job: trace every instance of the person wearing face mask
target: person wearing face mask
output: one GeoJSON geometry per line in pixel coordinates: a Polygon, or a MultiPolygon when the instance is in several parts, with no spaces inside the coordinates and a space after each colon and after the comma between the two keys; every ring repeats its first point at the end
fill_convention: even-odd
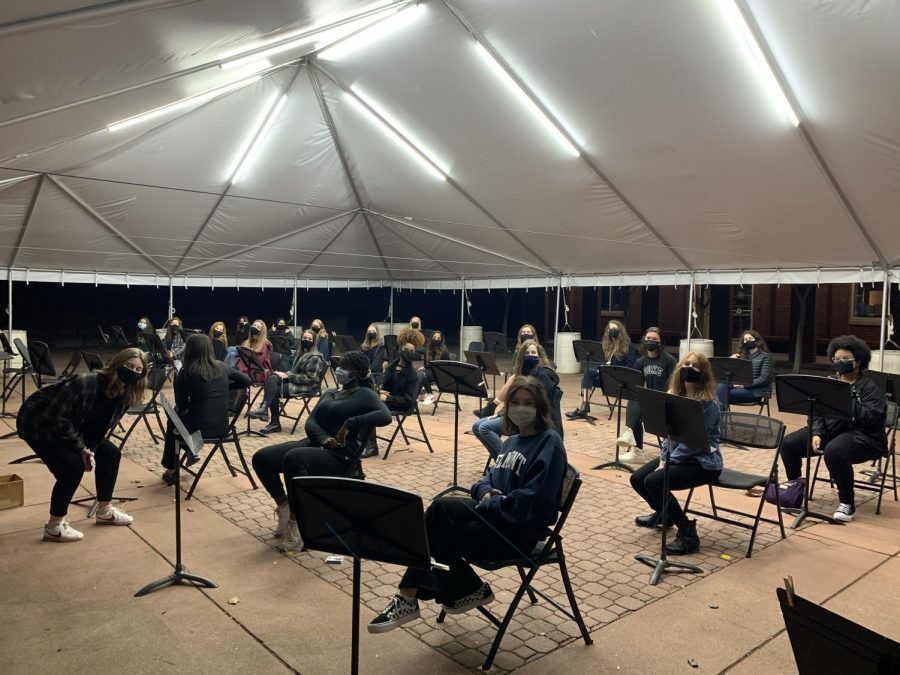
{"type": "Polygon", "coordinates": [[[436,382],[433,371],[430,365],[432,361],[439,360],[449,360],[450,353],[445,343],[442,331],[434,331],[427,345],[424,356],[424,366],[419,370],[423,377],[419,377],[425,392],[425,397],[422,401],[424,405],[430,405],[436,403],[440,400],[440,391],[435,396],[432,385],[436,382]]]}
{"type": "Polygon", "coordinates": [[[243,315],[240,316],[234,332],[234,338],[233,346],[237,347],[243,344],[250,337],[250,324],[247,316],[243,315]]]}
{"type": "MultiPolygon", "coordinates": [[[[833,515],[834,519],[845,522],[851,522],[856,511],[854,489],[854,464],[876,460],[881,456],[889,456],[885,429],[887,404],[885,391],[865,374],[871,358],[871,351],[867,344],[854,335],[845,335],[834,338],[828,345],[827,353],[833,364],[836,378],[851,384],[852,420],[817,417],[813,419],[812,434],[813,454],[822,454],[832,480],[837,488],[839,503],[833,515]]],[[[806,427],[783,437],[781,454],[788,482],[802,481],[801,472],[806,455],[810,430],[806,427]]]]}
{"type": "MultiPolygon", "coordinates": [[[[271,353],[271,344],[266,337],[266,329],[265,324],[262,320],[256,319],[250,326],[248,339],[241,344],[241,346],[252,350],[256,355],[260,363],[264,368],[263,372],[254,373],[255,378],[258,383],[264,383],[270,374],[272,374],[271,353]]],[[[240,371],[249,374],[248,370],[243,361],[239,361],[238,365],[240,371]]]]}
{"type": "Polygon", "coordinates": [[[405,571],[396,594],[381,613],[368,624],[369,633],[386,632],[420,617],[419,600],[435,599],[448,614],[460,614],[492,602],[494,598],[490,585],[482,581],[467,560],[472,557],[497,561],[520,556],[522,551],[532,551],[537,542],[548,536],[550,527],[556,522],[567,461],[565,447],[550,418],[550,406],[541,384],[534,378],[516,377],[508,391],[508,404],[502,417],[508,435],[495,464],[485,476],[471,487],[470,498],[440,497],[432,501],[425,514],[426,531],[431,554],[436,561],[449,566],[449,570],[409,568],[405,571]]]}
{"type": "Polygon", "coordinates": [[[268,335],[268,339],[272,345],[273,359],[273,363],[278,370],[285,370],[290,369],[293,359],[294,352],[296,348],[296,340],[286,323],[285,318],[279,317],[269,330],[268,335]]]}
{"type": "MultiPolygon", "coordinates": [[[[611,320],[608,324],[601,340],[603,352],[607,360],[606,365],[634,368],[636,360],[635,350],[625,327],[620,321],[611,320]]],[[[581,391],[581,406],[575,410],[565,413],[571,419],[586,419],[590,413],[590,404],[588,400],[591,389],[600,386],[599,368],[587,368],[582,378],[581,391]]]]}
{"type": "Polygon", "coordinates": [[[654,513],[634,519],[637,526],[651,528],[661,528],[661,511],[664,501],[668,499],[667,524],[678,527],[676,540],[666,545],[668,555],[684,555],[698,552],[700,547],[695,520],[689,520],[671,492],[663,494],[663,462],[669,462],[669,490],[682,490],[716,482],[725,466],[718,442],[720,411],[715,392],[715,381],[708,358],[699,352],[688,352],[677,365],[669,383],[668,392],[702,402],[705,425],[709,440],[709,447],[691,448],[681,442],[669,449],[667,439],[663,439],[660,455],[631,474],[630,481],[633,489],[654,509],[654,513]]]}
{"type": "Polygon", "coordinates": [[[211,326],[208,333],[208,336],[212,344],[215,359],[223,362],[227,361],[229,345],[225,323],[217,320],[211,326]]]}
{"type": "Polygon", "coordinates": [[[137,329],[134,343],[134,346],[146,353],[150,351],[150,345],[145,336],[156,333],[155,332],[152,324],[148,317],[140,317],[137,323],[137,329]]]}
{"type": "Polygon", "coordinates": [[[314,335],[310,329],[301,333],[300,348],[289,372],[275,371],[266,380],[264,386],[263,400],[260,406],[249,413],[249,417],[265,420],[271,415],[271,422],[259,431],[264,434],[281,432],[280,417],[280,397],[314,396],[318,394],[327,366],[323,357],[316,349],[314,335]]]}
{"type": "Polygon", "coordinates": [[[255,453],[252,460],[253,467],[262,484],[275,502],[275,535],[283,538],[283,548],[290,552],[300,546],[300,537],[296,519],[292,514],[285,486],[290,486],[292,478],[298,476],[348,476],[364,478],[361,467],[360,456],[366,440],[375,428],[390,424],[392,419],[390,412],[374,391],[367,357],[360,350],[343,354],[335,372],[340,388],[324,392],[305,421],[305,439],[265,447],[255,453]]]}
{"type": "Polygon", "coordinates": [[[173,315],[169,320],[166,333],[163,342],[167,350],[166,357],[168,361],[176,366],[176,369],[180,369],[185,342],[182,330],[183,325],[180,317],[173,315]]]}
{"type": "Polygon", "coordinates": [[[376,383],[380,383],[386,362],[385,349],[383,341],[375,324],[370,324],[367,329],[365,338],[361,345],[361,350],[369,359],[371,372],[376,383]]]}
{"type": "MultiPolygon", "coordinates": [[[[550,415],[557,433],[563,438],[563,429],[561,420],[560,401],[563,393],[559,388],[559,378],[542,347],[536,341],[527,340],[519,346],[520,357],[510,379],[504,385],[491,403],[495,405],[495,409],[502,409],[502,402],[507,399],[509,390],[518,377],[533,377],[541,383],[550,405],[550,415]]],[[[472,432],[486,448],[492,458],[496,458],[502,445],[501,437],[504,428],[502,415],[483,418],[473,424],[472,432]]]]}
{"type": "MultiPolygon", "coordinates": [[[[676,364],[675,358],[663,350],[661,332],[658,327],[650,327],[645,332],[641,344],[644,354],[635,362],[635,368],[643,373],[645,387],[658,391],[666,391],[676,364]]],[[[643,465],[646,461],[643,451],[643,428],[639,402],[635,400],[627,402],[626,413],[626,427],[621,437],[617,440],[617,444],[625,449],[619,456],[620,461],[643,465]]]]}
{"type": "Polygon", "coordinates": [[[127,408],[142,405],[145,390],[147,364],[143,352],[136,348],[126,348],[115,355],[105,367],[91,373],[78,375],[38,390],[24,401],[17,414],[17,432],[55,477],[50,502],[50,517],[43,530],[43,540],[57,542],[72,542],[82,540],[83,534],[70,526],[67,520],[67,509],[86,471],[91,471],[96,461],[95,481],[98,504],[96,523],[106,525],[129,525],[134,521],[132,517],[111,504],[121,456],[119,449],[107,439],[108,432],[117,424],[127,408]]]}
{"type": "Polygon", "coordinates": [[[310,325],[310,329],[316,337],[316,348],[326,361],[330,362],[332,354],[331,339],[322,319],[314,319],[310,325]]]}
{"type": "Polygon", "coordinates": [[[540,341],[536,330],[534,326],[530,324],[523,324],[520,328],[517,334],[517,341],[515,347],[514,347],[511,371],[516,371],[518,363],[518,356],[519,356],[522,343],[528,340],[533,340],[540,345],[540,341]]]}
{"type": "Polygon", "coordinates": [[[771,396],[772,384],[775,375],[772,360],[766,343],[762,335],[753,329],[743,332],[741,352],[732,355],[732,358],[742,358],[749,359],[752,363],[753,381],[751,385],[733,385],[730,389],[726,383],[718,383],[717,388],[717,396],[723,411],[729,403],[756,403],[771,396]]]}
{"type": "MultiPolygon", "coordinates": [[[[385,370],[381,385],[380,396],[389,410],[393,412],[405,412],[414,408],[420,387],[419,375],[413,363],[422,359],[421,355],[416,352],[414,343],[409,342],[401,343],[397,358],[389,364],[385,370]]],[[[373,433],[361,456],[365,458],[373,457],[379,454],[376,437],[373,433]]]]}
{"type": "MultiPolygon", "coordinates": [[[[205,438],[217,438],[226,432],[229,421],[228,404],[229,392],[244,390],[252,385],[248,375],[229,368],[214,357],[212,341],[205,335],[195,334],[188,337],[183,354],[183,366],[174,380],[175,407],[188,432],[200,431],[205,438]]],[[[174,425],[168,422],[164,438],[164,448],[161,463],[166,470],[162,476],[163,481],[170,486],[174,484],[178,457],[176,431],[174,425]]]]}

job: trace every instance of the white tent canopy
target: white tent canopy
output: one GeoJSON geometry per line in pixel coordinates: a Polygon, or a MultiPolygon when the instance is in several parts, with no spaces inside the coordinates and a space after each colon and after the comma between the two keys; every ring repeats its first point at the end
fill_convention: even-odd
{"type": "Polygon", "coordinates": [[[121,0],[96,7],[87,2],[43,3],[47,12],[35,17],[39,3],[11,0],[0,6],[0,262],[13,280],[206,286],[349,287],[483,288],[709,283],[880,282],[900,261],[900,39],[900,11],[892,0],[682,0],[616,1],[471,0],[376,2],[369,0],[121,0]],[[747,56],[750,43],[759,45],[762,69],[747,56]]]}

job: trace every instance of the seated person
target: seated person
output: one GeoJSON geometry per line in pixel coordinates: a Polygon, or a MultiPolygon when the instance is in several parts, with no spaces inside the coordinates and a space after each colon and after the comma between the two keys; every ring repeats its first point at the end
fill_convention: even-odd
{"type": "MultiPolygon", "coordinates": [[[[560,401],[562,393],[559,389],[559,377],[542,347],[535,340],[527,340],[520,345],[519,350],[522,354],[517,360],[517,365],[510,378],[501,389],[496,398],[489,402],[489,406],[493,406],[494,411],[501,409],[515,378],[527,376],[536,378],[542,385],[550,406],[550,413],[554,426],[562,439],[563,431],[561,420],[560,401]]],[[[473,424],[472,432],[486,448],[492,458],[496,459],[502,445],[501,437],[504,427],[504,418],[500,413],[495,416],[480,419],[473,424]]]]}
{"type": "Polygon", "coordinates": [[[155,334],[153,326],[148,317],[140,317],[137,324],[137,331],[133,345],[146,353],[150,351],[150,344],[145,337],[148,335],[155,334]]]}
{"type": "Polygon", "coordinates": [[[517,334],[517,341],[513,351],[513,357],[511,371],[515,371],[518,364],[518,358],[519,350],[523,342],[529,340],[533,340],[540,345],[541,343],[536,330],[534,326],[530,324],[523,324],[520,328],[517,334]]]}
{"type": "MultiPolygon", "coordinates": [[[[398,358],[391,362],[385,370],[381,385],[380,396],[389,410],[393,412],[406,412],[411,410],[415,407],[419,389],[418,373],[412,363],[422,357],[415,351],[413,343],[407,342],[401,344],[398,358]]],[[[373,433],[362,454],[363,458],[373,457],[378,455],[377,437],[373,433]]]]}
{"type": "MultiPolygon", "coordinates": [[[[601,341],[603,352],[607,360],[606,365],[634,368],[636,360],[635,350],[623,323],[617,320],[611,320],[608,324],[601,341]]],[[[600,380],[599,369],[591,367],[586,369],[582,379],[581,406],[575,410],[565,413],[571,419],[586,419],[590,412],[589,398],[591,389],[600,386],[600,380]]]]}
{"type": "MultiPolygon", "coordinates": [[[[245,389],[251,385],[250,377],[229,367],[214,358],[213,344],[206,335],[194,334],[187,339],[183,353],[183,365],[174,381],[174,391],[176,411],[189,432],[200,431],[204,438],[218,438],[228,429],[229,418],[228,404],[230,389],[245,389]]],[[[175,483],[175,470],[178,460],[177,439],[174,426],[170,421],[166,429],[161,464],[166,470],[161,477],[168,486],[175,483]]]]}
{"type": "MultiPolygon", "coordinates": [[[[257,359],[263,367],[263,372],[256,371],[251,376],[257,383],[264,383],[268,376],[272,373],[271,356],[271,344],[266,337],[266,330],[265,323],[261,320],[257,318],[250,326],[248,339],[241,344],[241,347],[251,349],[256,355],[257,359]]],[[[245,365],[243,360],[239,360],[238,366],[240,371],[249,374],[248,366],[245,365]]]]}
{"type": "MultiPolygon", "coordinates": [[[[834,519],[845,522],[852,522],[855,511],[854,476],[853,464],[875,460],[888,454],[885,428],[886,420],[886,392],[864,374],[871,358],[871,351],[867,344],[854,335],[845,335],[834,338],[828,345],[827,352],[833,363],[837,379],[851,384],[853,412],[853,420],[814,417],[812,431],[812,449],[814,454],[822,454],[830,475],[838,491],[839,503],[833,515],[834,519]]],[[[810,430],[806,427],[785,436],[782,443],[781,454],[788,481],[803,480],[801,473],[806,454],[810,430]]]]}
{"type": "Polygon", "coordinates": [[[324,325],[323,321],[319,319],[315,319],[311,322],[310,329],[316,337],[316,348],[326,361],[329,363],[332,355],[331,337],[324,325]]]}
{"type": "MultiPolygon", "coordinates": [[[[650,327],[645,331],[641,344],[643,355],[635,362],[635,369],[643,373],[645,387],[658,391],[666,391],[676,364],[676,359],[662,348],[661,330],[657,327],[650,327]]],[[[642,465],[647,461],[643,452],[643,426],[639,402],[635,400],[628,400],[626,410],[626,429],[616,443],[626,449],[619,456],[620,461],[642,465]]]]}
{"type": "Polygon", "coordinates": [[[386,359],[384,343],[379,334],[378,327],[374,324],[370,324],[367,329],[365,338],[361,345],[361,349],[365,355],[369,358],[371,371],[376,382],[380,382],[386,363],[386,359]]]}
{"type": "Polygon", "coordinates": [[[439,401],[441,393],[434,394],[432,386],[435,382],[435,378],[430,365],[431,362],[437,360],[450,360],[450,353],[445,343],[444,337],[442,332],[438,330],[433,332],[431,338],[428,342],[424,357],[424,366],[418,370],[425,376],[419,378],[426,393],[426,398],[422,401],[426,405],[430,405],[439,401]]]}
{"type": "Polygon", "coordinates": [[[370,633],[384,633],[419,617],[419,600],[435,599],[448,614],[459,614],[489,603],[495,599],[490,586],[482,581],[466,560],[471,557],[494,560],[522,557],[522,552],[530,553],[538,542],[546,538],[557,518],[567,460],[562,440],[553,428],[548,402],[542,386],[535,379],[517,377],[508,390],[508,404],[503,417],[508,435],[494,468],[471,488],[471,498],[441,497],[434,500],[425,513],[426,530],[431,554],[436,561],[449,566],[449,571],[408,568],[400,582],[398,592],[385,608],[367,627],[370,633]]]}
{"type": "Polygon", "coordinates": [[[182,320],[177,316],[173,315],[169,321],[167,329],[163,342],[167,350],[166,357],[167,361],[174,364],[177,368],[181,368],[182,354],[185,346],[185,342],[182,330],[182,320]]]}
{"type": "Polygon", "coordinates": [[[284,318],[279,317],[274,325],[269,329],[268,338],[272,346],[272,350],[273,354],[272,359],[278,370],[285,370],[290,368],[293,361],[293,357],[296,346],[296,340],[286,323],[284,318]]]}
{"type": "Polygon", "coordinates": [[[772,384],[775,375],[772,360],[766,343],[762,335],[753,329],[743,332],[741,353],[733,354],[731,358],[742,358],[749,359],[752,363],[753,383],[746,386],[738,384],[732,386],[730,391],[726,383],[718,383],[717,388],[717,396],[723,411],[729,403],[757,403],[771,396],[772,384]]]}
{"type": "Polygon", "coordinates": [[[295,397],[312,396],[320,394],[320,387],[327,367],[324,359],[315,347],[315,337],[311,330],[306,330],[301,334],[300,349],[289,373],[275,371],[266,380],[264,386],[263,400],[259,407],[249,413],[249,417],[266,420],[271,413],[271,422],[259,431],[264,434],[281,432],[280,417],[280,397],[295,397]]]}
{"type": "Polygon", "coordinates": [[[715,382],[710,363],[704,355],[698,352],[688,352],[677,365],[669,384],[669,392],[702,402],[705,424],[709,440],[709,447],[691,448],[680,442],[670,449],[667,438],[663,440],[660,455],[631,474],[630,481],[633,488],[654,510],[652,514],[635,518],[636,526],[652,528],[661,527],[661,511],[664,501],[668,501],[667,526],[677,525],[676,541],[666,544],[667,555],[684,555],[698,552],[700,547],[695,520],[689,520],[671,491],[663,495],[663,462],[669,462],[669,490],[681,490],[717,482],[724,465],[718,442],[720,410],[715,394],[715,382]]]}
{"type": "Polygon", "coordinates": [[[250,337],[250,327],[248,317],[245,315],[240,316],[234,332],[233,341],[232,346],[236,347],[241,345],[250,337]]]}
{"type": "Polygon", "coordinates": [[[365,441],[374,427],[387,426],[392,420],[391,414],[373,389],[368,360],[362,352],[354,351],[342,355],[335,373],[340,388],[324,392],[304,424],[307,438],[265,447],[256,452],[252,459],[253,467],[263,486],[275,501],[276,537],[283,537],[283,550],[292,551],[300,545],[299,530],[285,488],[293,477],[310,475],[363,477],[360,461],[360,455],[365,441]],[[283,472],[285,483],[279,478],[283,472]]]}
{"type": "Polygon", "coordinates": [[[229,346],[226,328],[224,322],[216,321],[211,326],[208,333],[208,336],[212,343],[214,355],[215,359],[223,362],[227,362],[228,356],[229,346]]]}

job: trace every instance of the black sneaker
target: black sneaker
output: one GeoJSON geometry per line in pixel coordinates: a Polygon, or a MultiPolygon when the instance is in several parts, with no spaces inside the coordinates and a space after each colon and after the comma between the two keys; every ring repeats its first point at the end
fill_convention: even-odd
{"type": "Polygon", "coordinates": [[[259,433],[266,434],[274,433],[278,433],[282,431],[282,428],[279,422],[272,421],[264,427],[259,430],[259,433]]]}
{"type": "Polygon", "coordinates": [[[360,458],[366,458],[377,457],[379,454],[379,450],[376,442],[370,442],[366,446],[361,453],[360,458]]]}
{"type": "Polygon", "coordinates": [[[419,605],[417,599],[408,599],[398,594],[393,597],[385,609],[368,624],[367,629],[369,633],[385,633],[420,617],[419,605]]]}
{"type": "Polygon", "coordinates": [[[461,614],[481,606],[491,603],[494,599],[494,595],[488,583],[483,583],[482,586],[472,593],[452,602],[442,604],[443,610],[448,614],[461,614]]]}
{"type": "Polygon", "coordinates": [[[851,522],[856,510],[854,504],[840,503],[833,515],[833,519],[843,522],[851,522]]]}
{"type": "MultiPolygon", "coordinates": [[[[661,515],[658,511],[654,513],[644,516],[635,517],[635,524],[640,527],[661,529],[661,515]]],[[[671,528],[674,524],[670,518],[667,518],[667,528],[671,528]]]]}

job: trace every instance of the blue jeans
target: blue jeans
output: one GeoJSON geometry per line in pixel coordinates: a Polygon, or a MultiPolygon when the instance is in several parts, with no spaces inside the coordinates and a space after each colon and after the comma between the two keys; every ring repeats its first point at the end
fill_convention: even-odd
{"type": "Polygon", "coordinates": [[[239,358],[238,357],[237,346],[229,346],[226,351],[226,358],[225,360],[228,367],[232,369],[237,369],[237,366],[239,358]]]}
{"type": "Polygon", "coordinates": [[[719,383],[717,386],[717,397],[723,411],[728,403],[753,403],[759,400],[747,389],[741,389],[731,388],[730,391],[725,383],[719,383]]]}
{"type": "Polygon", "coordinates": [[[503,417],[493,417],[481,419],[475,422],[472,427],[473,433],[489,452],[490,456],[494,459],[498,456],[502,446],[502,441],[500,437],[503,433],[503,417]]]}

